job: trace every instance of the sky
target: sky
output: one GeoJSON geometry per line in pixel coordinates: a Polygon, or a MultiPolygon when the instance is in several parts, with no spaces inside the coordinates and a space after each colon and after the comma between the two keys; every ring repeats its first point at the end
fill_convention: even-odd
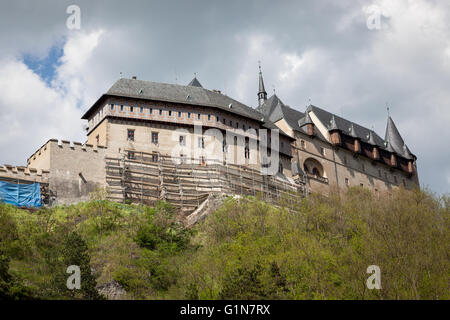
{"type": "Polygon", "coordinates": [[[302,112],[310,103],[376,131],[384,138],[388,105],[390,114],[409,148],[417,157],[420,185],[440,194],[450,192],[450,2],[446,0],[390,0],[232,1],[199,0],[167,1],[41,1],[2,0],[0,4],[0,120],[2,131],[0,138],[0,164],[25,165],[26,159],[50,138],[85,142],[84,121],[80,119],[83,113],[122,76],[167,83],[187,84],[196,75],[206,89],[216,89],[252,107],[257,106],[258,64],[260,60],[268,95],[275,93],[286,104],[302,112]],[[79,29],[70,28],[74,11],[66,11],[71,4],[80,7],[79,29]]]}

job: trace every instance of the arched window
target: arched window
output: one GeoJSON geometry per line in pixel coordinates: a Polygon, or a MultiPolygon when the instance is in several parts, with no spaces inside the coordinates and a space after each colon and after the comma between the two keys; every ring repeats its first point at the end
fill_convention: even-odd
{"type": "Polygon", "coordinates": [[[326,177],[325,171],[324,171],[323,167],[319,161],[313,158],[309,158],[305,160],[304,163],[303,168],[304,166],[305,173],[315,175],[313,176],[322,177],[326,177]]]}

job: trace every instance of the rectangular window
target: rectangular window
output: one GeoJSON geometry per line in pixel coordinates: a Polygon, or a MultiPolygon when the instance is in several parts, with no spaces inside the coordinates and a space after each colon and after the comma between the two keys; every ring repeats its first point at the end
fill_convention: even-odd
{"type": "Polygon", "coordinates": [[[230,120],[229,124],[232,128],[233,123],[232,120],[230,120]]]}
{"type": "Polygon", "coordinates": [[[219,122],[219,118],[220,117],[216,116],[216,122],[219,122]]]}
{"type": "Polygon", "coordinates": [[[179,118],[180,116],[181,118],[182,114],[179,110],[178,115],[179,118]]]}
{"type": "Polygon", "coordinates": [[[208,115],[208,121],[212,120],[211,119],[211,115],[209,113],[208,115]]]}
{"type": "Polygon", "coordinates": [[[325,156],[325,150],[322,146],[320,149],[320,151],[321,155],[325,156]]]}
{"type": "Polygon", "coordinates": [[[152,115],[153,110],[151,107],[149,110],[150,115],[151,113],[152,115]]]}
{"type": "Polygon", "coordinates": [[[192,117],[191,116],[191,112],[188,112],[188,118],[192,117]]]}
{"type": "Polygon", "coordinates": [[[130,152],[129,150],[128,155],[128,159],[134,160],[135,158],[135,153],[134,152],[130,152]]]}
{"type": "Polygon", "coordinates": [[[158,154],[152,154],[152,162],[158,162],[158,154]]]}
{"type": "Polygon", "coordinates": [[[360,187],[363,187],[364,186],[363,183],[360,183],[360,187]]]}
{"type": "Polygon", "coordinates": [[[158,132],[152,132],[152,143],[154,144],[158,144],[158,132]]]}
{"type": "Polygon", "coordinates": [[[130,112],[133,112],[133,106],[130,106],[130,112]]]}
{"type": "Polygon", "coordinates": [[[122,104],[120,107],[120,111],[123,111],[124,106],[122,104]]]}
{"type": "Polygon", "coordinates": [[[162,109],[159,109],[159,115],[162,115],[162,109]]]}
{"type": "Polygon", "coordinates": [[[134,141],[135,135],[134,136],[135,130],[133,129],[128,129],[127,132],[127,139],[130,141],[134,141]]]}
{"type": "Polygon", "coordinates": [[[140,112],[143,113],[144,109],[143,107],[140,107],[140,112]]]}
{"type": "Polygon", "coordinates": [[[170,109],[168,112],[169,116],[173,115],[172,114],[172,111],[170,109]]]}
{"type": "Polygon", "coordinates": [[[179,136],[179,145],[181,146],[185,146],[186,142],[185,140],[185,136],[184,135],[180,135],[182,136],[179,136]]]}
{"type": "Polygon", "coordinates": [[[202,114],[198,113],[198,117],[199,121],[201,117],[201,115],[202,114]]]}
{"type": "Polygon", "coordinates": [[[236,128],[239,128],[239,124],[240,123],[236,122],[236,128]]]}
{"type": "MultiPolygon", "coordinates": [[[[301,148],[304,149],[305,149],[305,141],[303,140],[301,140],[301,148]]],[[[344,164],[346,160],[344,156],[344,164]]]]}
{"type": "Polygon", "coordinates": [[[186,155],[182,154],[180,154],[180,160],[181,164],[186,164],[187,163],[186,159],[186,155]]]}
{"type": "Polygon", "coordinates": [[[250,150],[247,146],[245,149],[245,154],[244,155],[246,159],[250,159],[250,150]]]}
{"type": "Polygon", "coordinates": [[[349,186],[349,179],[347,178],[345,178],[345,185],[348,186],[349,186]]]}
{"type": "Polygon", "coordinates": [[[111,104],[110,106],[110,110],[114,110],[114,104],[111,104]]]}

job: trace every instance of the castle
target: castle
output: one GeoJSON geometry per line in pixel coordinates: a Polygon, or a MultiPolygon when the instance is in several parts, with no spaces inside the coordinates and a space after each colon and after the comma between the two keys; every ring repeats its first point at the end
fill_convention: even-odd
{"type": "Polygon", "coordinates": [[[407,147],[391,117],[388,118],[384,140],[373,131],[315,106],[311,105],[301,112],[284,104],[275,94],[268,98],[260,68],[259,77],[258,104],[254,109],[215,90],[204,89],[196,77],[187,86],[121,78],[86,111],[82,118],[88,122],[86,143],[82,143],[51,139],[28,158],[26,167],[0,166],[0,180],[22,183],[39,182],[45,187],[47,201],[55,203],[70,203],[87,199],[90,193],[98,187],[111,189],[111,198],[117,201],[152,201],[163,198],[177,203],[179,207],[190,206],[194,209],[210,194],[216,192],[254,194],[262,191],[275,198],[284,192],[298,191],[304,194],[311,192],[327,193],[337,187],[363,186],[377,192],[383,192],[400,186],[409,189],[419,185],[415,156],[407,147]]]}

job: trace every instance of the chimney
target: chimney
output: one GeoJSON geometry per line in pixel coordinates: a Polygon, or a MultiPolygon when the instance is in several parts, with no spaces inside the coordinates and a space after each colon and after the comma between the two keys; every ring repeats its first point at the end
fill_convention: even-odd
{"type": "Polygon", "coordinates": [[[136,76],[132,76],[132,79],[135,80],[137,79],[136,76]]]}

